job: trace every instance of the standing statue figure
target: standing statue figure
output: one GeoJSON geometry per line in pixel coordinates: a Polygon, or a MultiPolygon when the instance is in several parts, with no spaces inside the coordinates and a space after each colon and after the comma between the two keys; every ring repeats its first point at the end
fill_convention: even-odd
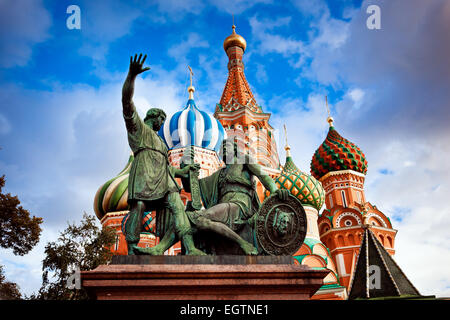
{"type": "Polygon", "coordinates": [[[128,193],[128,202],[130,209],[130,214],[125,226],[128,249],[128,254],[162,254],[165,250],[165,243],[161,243],[154,247],[146,249],[138,248],[137,245],[140,239],[140,234],[142,227],[142,218],[145,211],[165,210],[171,213],[171,228],[176,236],[183,244],[186,254],[195,255],[205,254],[194,246],[190,223],[184,209],[184,205],[180,197],[181,189],[174,177],[185,177],[189,170],[198,170],[198,165],[190,165],[180,169],[170,166],[168,159],[168,150],[166,145],[157,133],[166,119],[166,115],[163,110],[154,108],[149,109],[143,122],[139,116],[132,100],[134,92],[135,78],[140,74],[150,69],[149,67],[142,68],[146,58],[141,55],[130,58],[130,65],[128,75],[123,85],[122,96],[123,114],[128,134],[128,141],[134,157],[129,176],[128,193]]]}

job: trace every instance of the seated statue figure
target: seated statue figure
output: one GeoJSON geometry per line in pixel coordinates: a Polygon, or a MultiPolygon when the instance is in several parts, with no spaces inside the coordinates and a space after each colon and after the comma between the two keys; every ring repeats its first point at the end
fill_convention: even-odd
{"type": "MultiPolygon", "coordinates": [[[[278,189],[272,178],[263,172],[260,166],[247,155],[239,153],[235,142],[228,140],[224,140],[221,151],[225,166],[211,175],[198,181],[201,198],[204,208],[203,210],[189,211],[185,210],[195,231],[194,238],[195,246],[208,254],[234,254],[257,255],[258,251],[254,244],[253,227],[255,214],[259,211],[260,204],[253,177],[258,178],[266,189],[272,194],[276,194],[281,200],[286,200],[288,196],[288,190],[278,189]]],[[[171,234],[166,233],[165,237],[160,244],[165,242],[169,249],[176,237],[171,234]]],[[[190,193],[188,180],[182,179],[185,190],[190,193]]]]}

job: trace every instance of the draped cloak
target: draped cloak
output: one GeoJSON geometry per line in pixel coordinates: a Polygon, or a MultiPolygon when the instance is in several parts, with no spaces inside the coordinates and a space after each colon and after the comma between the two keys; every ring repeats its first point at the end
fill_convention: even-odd
{"type": "Polygon", "coordinates": [[[151,201],[162,199],[168,192],[178,192],[182,190],[174,178],[174,169],[169,165],[168,156],[168,150],[166,145],[159,135],[151,128],[145,124],[134,109],[130,118],[124,115],[125,122],[128,133],[128,139],[129,145],[134,154],[134,160],[131,167],[129,175],[128,194],[128,202],[135,200],[151,201]]]}
{"type": "MultiPolygon", "coordinates": [[[[204,207],[207,209],[219,203],[221,203],[219,197],[219,181],[224,178],[224,172],[225,168],[222,168],[211,175],[207,177],[200,179],[199,180],[200,193],[204,207]]],[[[258,197],[256,192],[253,192],[251,199],[250,213],[242,213],[241,219],[246,219],[244,218],[250,217],[257,213],[261,205],[258,197]]],[[[242,208],[241,203],[235,203],[238,205],[242,208]]]]}

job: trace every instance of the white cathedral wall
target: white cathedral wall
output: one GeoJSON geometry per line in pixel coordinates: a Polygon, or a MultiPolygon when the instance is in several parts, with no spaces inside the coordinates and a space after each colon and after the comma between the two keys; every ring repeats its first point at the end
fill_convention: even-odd
{"type": "Polygon", "coordinates": [[[320,238],[318,226],[317,222],[318,218],[318,210],[310,206],[304,206],[305,212],[306,212],[307,222],[307,231],[306,238],[311,238],[320,241],[320,238]]]}

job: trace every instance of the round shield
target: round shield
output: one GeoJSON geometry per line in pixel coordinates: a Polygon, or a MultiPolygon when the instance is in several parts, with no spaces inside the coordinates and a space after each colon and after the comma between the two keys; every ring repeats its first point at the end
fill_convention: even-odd
{"type": "Polygon", "coordinates": [[[299,200],[289,193],[288,199],[284,201],[273,195],[265,199],[258,213],[255,230],[259,246],[268,254],[273,255],[292,255],[300,248],[304,241],[307,229],[307,222],[305,210],[299,200]]]}

